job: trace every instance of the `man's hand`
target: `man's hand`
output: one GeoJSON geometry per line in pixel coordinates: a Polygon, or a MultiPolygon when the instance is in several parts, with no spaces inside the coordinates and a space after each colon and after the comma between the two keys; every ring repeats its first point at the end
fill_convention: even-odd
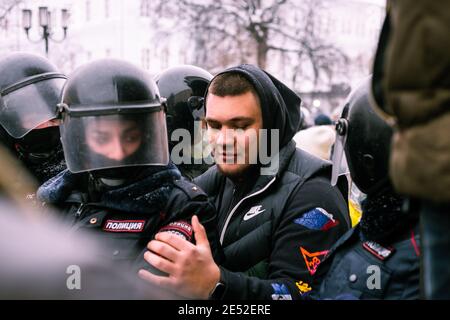
{"type": "Polygon", "coordinates": [[[143,279],[151,283],[167,289],[187,298],[202,299],[207,299],[217,283],[220,279],[220,269],[215,263],[213,259],[208,239],[204,228],[200,223],[197,216],[192,216],[192,225],[196,242],[195,245],[173,234],[167,232],[163,232],[156,234],[155,239],[148,243],[147,247],[150,251],[145,252],[144,259],[153,266],[169,275],[168,277],[155,275],[143,269],[139,270],[139,276],[143,279]]]}

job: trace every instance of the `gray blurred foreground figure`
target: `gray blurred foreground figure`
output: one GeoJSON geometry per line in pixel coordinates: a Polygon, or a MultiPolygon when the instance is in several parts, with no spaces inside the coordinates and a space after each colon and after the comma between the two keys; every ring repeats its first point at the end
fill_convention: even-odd
{"type": "Polygon", "coordinates": [[[2,199],[0,205],[0,299],[171,299],[175,298],[164,293],[161,289],[147,285],[138,284],[134,276],[113,268],[107,259],[102,259],[99,253],[106,250],[100,250],[100,246],[89,238],[74,237],[68,230],[48,218],[32,221],[23,217],[18,208],[2,199]],[[79,274],[79,283],[76,279],[79,274]]]}
{"type": "MultiPolygon", "coordinates": [[[[34,187],[31,179],[24,179],[22,185],[24,190],[17,190],[12,183],[11,169],[21,170],[19,163],[0,145],[0,215],[0,299],[172,299],[176,296],[166,294],[159,288],[138,282],[135,275],[113,268],[109,260],[102,257],[102,252],[108,252],[107,248],[101,246],[88,235],[77,233],[77,237],[66,227],[61,225],[49,215],[45,216],[40,208],[32,207],[24,200],[23,196],[29,189],[34,187]]],[[[25,174],[15,179],[28,176],[25,174]]]]}

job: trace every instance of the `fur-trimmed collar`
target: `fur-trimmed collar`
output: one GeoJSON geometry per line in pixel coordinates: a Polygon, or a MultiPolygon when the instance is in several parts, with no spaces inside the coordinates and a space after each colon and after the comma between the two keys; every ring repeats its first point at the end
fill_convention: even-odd
{"type": "MultiPolygon", "coordinates": [[[[156,169],[152,168],[147,169],[139,180],[126,185],[103,192],[100,196],[100,200],[95,202],[97,205],[112,209],[135,213],[146,213],[159,212],[164,209],[173,187],[173,182],[181,178],[181,174],[175,165],[169,164],[168,166],[156,169]]],[[[83,193],[81,186],[82,174],[74,174],[67,170],[65,170],[42,185],[38,190],[37,195],[39,200],[44,202],[53,204],[58,206],[62,204],[74,193],[83,193]]]]}

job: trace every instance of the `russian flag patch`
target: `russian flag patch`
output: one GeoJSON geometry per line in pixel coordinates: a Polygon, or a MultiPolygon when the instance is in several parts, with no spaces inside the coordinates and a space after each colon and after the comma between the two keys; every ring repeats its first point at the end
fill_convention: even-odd
{"type": "Polygon", "coordinates": [[[294,222],[307,228],[313,230],[327,230],[339,224],[338,220],[334,219],[333,215],[329,213],[324,209],[319,207],[311,210],[305,213],[299,218],[295,219],[294,222]]]}

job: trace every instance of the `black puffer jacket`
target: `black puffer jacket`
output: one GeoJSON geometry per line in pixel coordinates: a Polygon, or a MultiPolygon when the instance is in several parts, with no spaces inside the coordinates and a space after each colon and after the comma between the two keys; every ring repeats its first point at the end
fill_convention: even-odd
{"type": "Polygon", "coordinates": [[[187,237],[195,238],[189,229],[191,218],[194,214],[198,216],[201,223],[205,226],[214,256],[218,257],[218,248],[216,212],[213,206],[208,201],[206,194],[194,184],[182,178],[178,170],[173,164],[166,168],[157,170],[153,169],[148,169],[141,179],[125,186],[102,192],[95,201],[87,188],[90,178],[85,174],[73,174],[66,170],[40,187],[38,191],[38,198],[42,201],[53,205],[60,209],[66,221],[73,225],[74,231],[87,231],[94,232],[99,240],[103,241],[111,250],[105,253],[114,261],[134,270],[143,267],[153,270],[143,259],[147,244],[161,228],[172,222],[186,221],[188,226],[173,225],[171,231],[179,231],[187,237]]]}
{"type": "Polygon", "coordinates": [[[228,178],[222,175],[216,165],[194,180],[208,194],[218,210],[220,239],[222,243],[226,260],[221,266],[221,280],[225,285],[224,299],[286,299],[299,298],[303,292],[307,291],[320,261],[337,239],[347,231],[350,225],[346,203],[338,189],[331,186],[329,178],[331,170],[330,164],[296,148],[292,138],[296,131],[300,122],[300,100],[297,95],[272,76],[253,66],[244,65],[224,71],[241,73],[254,85],[260,99],[263,118],[263,127],[267,129],[280,129],[280,147],[278,169],[273,174],[261,175],[258,167],[248,173],[243,184],[236,185],[228,178]]]}
{"type": "Polygon", "coordinates": [[[345,202],[339,191],[331,186],[329,180],[330,164],[296,148],[294,143],[290,143],[280,151],[280,171],[274,176],[260,176],[250,191],[242,192],[236,187],[214,167],[195,180],[210,196],[219,212],[219,230],[226,260],[221,267],[222,281],[226,284],[225,299],[282,299],[299,298],[305,291],[305,286],[312,283],[317,266],[331,247],[351,226],[345,202]]]}

